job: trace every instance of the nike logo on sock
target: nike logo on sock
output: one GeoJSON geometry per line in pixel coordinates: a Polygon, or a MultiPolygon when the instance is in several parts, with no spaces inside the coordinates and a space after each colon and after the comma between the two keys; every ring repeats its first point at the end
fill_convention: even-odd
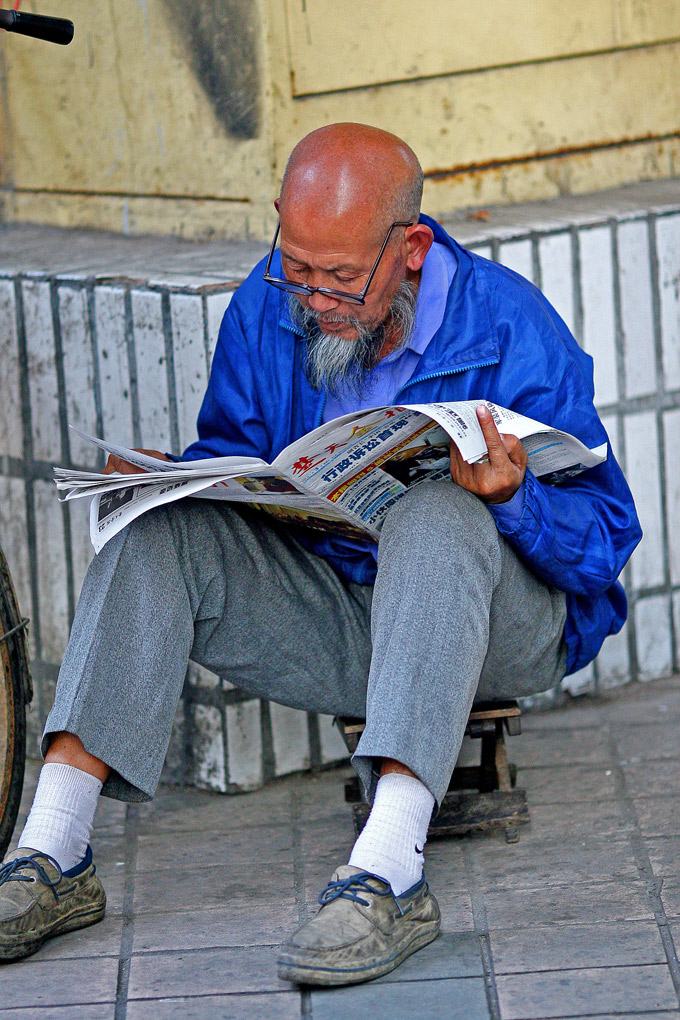
{"type": "Polygon", "coordinates": [[[423,851],[420,847],[419,849],[416,842],[415,847],[415,852],[420,855],[421,853],[422,855],[423,851]]]}

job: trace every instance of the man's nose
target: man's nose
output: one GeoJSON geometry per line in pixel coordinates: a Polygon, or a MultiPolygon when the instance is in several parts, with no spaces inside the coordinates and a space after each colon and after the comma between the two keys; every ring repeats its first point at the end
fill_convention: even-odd
{"type": "Polygon", "coordinates": [[[308,298],[309,305],[314,311],[322,313],[329,310],[337,308],[340,302],[337,298],[315,291],[308,298]]]}

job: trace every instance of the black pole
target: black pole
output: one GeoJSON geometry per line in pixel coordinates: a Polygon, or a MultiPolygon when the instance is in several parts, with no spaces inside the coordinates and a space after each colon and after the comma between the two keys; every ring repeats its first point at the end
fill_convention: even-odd
{"type": "Polygon", "coordinates": [[[12,32],[62,45],[68,45],[74,37],[74,27],[73,22],[63,19],[14,11],[0,10],[0,28],[12,32]]]}

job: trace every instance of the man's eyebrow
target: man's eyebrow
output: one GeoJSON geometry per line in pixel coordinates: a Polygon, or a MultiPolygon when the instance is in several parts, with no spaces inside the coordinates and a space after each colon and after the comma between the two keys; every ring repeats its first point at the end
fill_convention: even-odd
{"type": "MultiPolygon", "coordinates": [[[[323,271],[330,273],[334,273],[346,271],[356,272],[360,273],[366,270],[356,264],[346,263],[328,267],[323,271]]],[[[285,249],[281,248],[281,256],[292,262],[296,263],[302,266],[307,266],[311,265],[306,261],[285,251],[285,249]]]]}

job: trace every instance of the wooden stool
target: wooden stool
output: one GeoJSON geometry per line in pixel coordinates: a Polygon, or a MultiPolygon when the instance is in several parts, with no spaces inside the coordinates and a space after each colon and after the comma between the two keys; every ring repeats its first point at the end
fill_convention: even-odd
{"type": "MultiPolygon", "coordinates": [[[[504,829],[507,842],[519,841],[517,826],[529,822],[529,812],[525,790],[515,788],[517,767],[508,762],[503,729],[511,736],[521,733],[521,711],[516,701],[477,703],[470,713],[465,734],[475,739],[481,739],[481,756],[479,766],[461,766],[454,769],[448,789],[442,801],[438,815],[430,823],[428,838],[458,835],[500,827],[504,829]]],[[[354,823],[357,834],[361,831],[368,817],[370,805],[363,800],[363,791],[358,776],[354,776],[345,784],[345,800],[353,804],[354,823]]],[[[335,720],[350,754],[354,753],[365,725],[364,720],[337,716],[335,720]]]]}

